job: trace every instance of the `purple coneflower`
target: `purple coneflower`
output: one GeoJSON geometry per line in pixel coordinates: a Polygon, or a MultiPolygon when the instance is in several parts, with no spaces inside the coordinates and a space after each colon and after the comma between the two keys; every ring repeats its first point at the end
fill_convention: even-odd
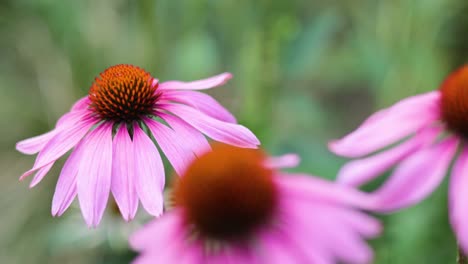
{"type": "Polygon", "coordinates": [[[330,143],[330,149],[335,153],[342,156],[355,158],[362,157],[347,164],[340,171],[338,181],[353,186],[357,186],[372,180],[393,166],[398,165],[388,180],[371,195],[375,209],[383,211],[390,211],[406,207],[417,203],[429,195],[442,181],[448,170],[452,160],[456,159],[452,171],[449,189],[449,207],[450,219],[459,241],[465,252],[468,253],[468,149],[465,144],[468,137],[468,66],[464,66],[449,76],[442,84],[439,90],[407,98],[386,109],[379,111],[371,116],[357,129],[342,139],[330,143]],[[404,139],[405,141],[368,157],[363,157],[404,139]],[[457,157],[457,148],[460,152],[457,157]]]}
{"type": "Polygon", "coordinates": [[[165,182],[165,173],[159,151],[151,138],[151,134],[179,176],[183,173],[186,166],[198,155],[210,148],[208,141],[203,134],[215,140],[240,147],[255,148],[259,145],[259,141],[251,131],[236,123],[236,119],[212,97],[194,90],[209,89],[223,84],[233,76],[228,72],[207,79],[190,82],[171,81],[160,83],[143,69],[130,65],[116,65],[107,69],[96,78],[89,91],[89,95],[79,100],[70,111],[61,117],[52,131],[17,143],[17,149],[26,154],[38,154],[33,168],[22,175],[21,179],[36,172],[30,186],[34,186],[41,181],[57,160],[71,149],[74,149],[64,165],[58,180],[52,204],[52,215],[59,216],[66,210],[77,195],[84,219],[89,226],[97,226],[102,216],[107,203],[109,192],[111,191],[125,220],[130,220],[135,216],[139,200],[150,214],[157,216],[162,213],[163,200],[162,193],[165,182]]]}
{"type": "Polygon", "coordinates": [[[336,263],[340,261],[347,263],[368,263],[372,257],[372,251],[363,239],[379,234],[380,225],[377,220],[355,209],[368,207],[368,200],[366,194],[345,186],[333,184],[323,179],[302,174],[289,174],[277,171],[276,167],[293,167],[297,161],[291,156],[273,159],[267,157],[259,150],[237,148],[225,145],[215,145],[212,150],[193,162],[176,182],[173,191],[174,208],[138,231],[130,238],[130,245],[140,253],[134,264],[159,263],[171,264],[238,263],[265,263],[274,264],[297,263],[336,263]]]}

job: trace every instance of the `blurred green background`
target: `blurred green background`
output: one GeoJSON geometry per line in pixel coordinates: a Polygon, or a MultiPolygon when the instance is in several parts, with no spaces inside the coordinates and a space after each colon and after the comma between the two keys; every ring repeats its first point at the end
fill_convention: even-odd
{"type": "MultiPolygon", "coordinates": [[[[404,97],[436,88],[447,73],[466,62],[468,54],[468,2],[464,0],[287,0],[202,0],[160,1],[140,0],[63,1],[47,0],[1,0],[0,5],[0,123],[0,164],[2,172],[0,179],[0,263],[127,263],[135,255],[127,249],[126,236],[142,222],[125,224],[111,208],[98,229],[88,230],[76,206],[69,209],[62,218],[55,219],[50,216],[51,199],[61,164],[55,167],[40,185],[29,191],[27,181],[18,182],[18,176],[32,166],[34,157],[23,156],[14,150],[15,142],[48,131],[75,100],[85,95],[94,77],[110,65],[129,62],[144,68],[161,80],[195,80],[226,71],[233,72],[234,78],[228,85],[208,92],[235,113],[241,123],[252,129],[262,141],[263,147],[272,153],[297,152],[303,157],[299,170],[332,179],[344,161],[328,152],[326,146],[328,140],[340,137],[354,128],[369,114],[404,97]]],[[[382,237],[372,242],[376,252],[375,263],[455,263],[456,245],[447,217],[446,183],[428,199],[417,206],[389,216],[381,216],[386,228],[382,237]]]]}

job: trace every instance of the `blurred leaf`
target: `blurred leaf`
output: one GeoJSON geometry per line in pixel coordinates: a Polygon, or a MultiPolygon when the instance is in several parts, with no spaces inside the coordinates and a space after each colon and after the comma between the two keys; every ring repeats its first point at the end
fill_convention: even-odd
{"type": "Polygon", "coordinates": [[[326,10],[312,20],[310,23],[306,24],[300,32],[297,40],[288,48],[288,55],[286,59],[285,69],[287,74],[292,77],[300,77],[305,78],[308,73],[313,72],[319,63],[327,49],[328,49],[332,46],[333,38],[340,26],[340,18],[334,10],[326,10]]]}
{"type": "Polygon", "coordinates": [[[219,66],[218,50],[214,39],[210,34],[203,32],[194,32],[185,36],[184,36],[175,43],[171,62],[168,66],[170,72],[172,76],[182,76],[187,80],[194,80],[216,74],[222,71],[219,66]]]}

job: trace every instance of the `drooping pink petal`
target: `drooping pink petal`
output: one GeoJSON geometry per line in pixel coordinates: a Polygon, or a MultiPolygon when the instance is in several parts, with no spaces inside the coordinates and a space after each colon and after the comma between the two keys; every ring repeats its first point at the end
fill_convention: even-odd
{"type": "Polygon", "coordinates": [[[427,197],[440,183],[446,174],[451,161],[456,151],[459,141],[456,137],[449,137],[435,146],[421,150],[415,153],[402,162],[396,169],[392,176],[384,183],[382,187],[375,191],[372,195],[375,205],[376,210],[389,211],[407,207],[416,203],[427,197]]]}
{"type": "MultiPolygon", "coordinates": [[[[288,231],[298,240],[300,245],[308,245],[307,240],[315,242],[314,248],[323,250],[322,255],[331,255],[345,263],[369,263],[373,256],[372,251],[369,247],[356,231],[339,212],[343,209],[337,206],[332,203],[328,204],[320,200],[298,199],[292,196],[286,205],[285,209],[289,211],[288,231]]],[[[307,251],[306,247],[303,251],[307,251]]]]}
{"type": "Polygon", "coordinates": [[[50,164],[45,166],[38,170],[33,178],[33,179],[30,184],[29,187],[32,188],[38,184],[45,176],[50,170],[53,167],[54,163],[55,162],[51,162],[50,164]]]}
{"type": "Polygon", "coordinates": [[[44,134],[30,138],[20,141],[16,144],[16,149],[22,153],[31,155],[36,153],[43,149],[44,147],[58,132],[57,130],[53,130],[44,134]]]}
{"type": "Polygon", "coordinates": [[[336,208],[333,211],[336,217],[342,219],[345,224],[358,233],[363,236],[367,238],[372,238],[378,236],[382,231],[382,226],[378,220],[366,214],[356,210],[350,209],[340,208],[336,208]]]}
{"type": "Polygon", "coordinates": [[[164,252],[160,252],[158,253],[154,252],[144,253],[139,256],[134,260],[130,263],[133,264],[145,264],[164,263],[173,264],[172,262],[168,261],[168,259],[164,256],[168,253],[165,251],[164,252]]]}
{"type": "Polygon", "coordinates": [[[289,154],[285,154],[281,156],[275,157],[269,157],[266,161],[266,166],[272,168],[292,168],[297,166],[300,162],[300,157],[296,154],[291,153],[289,154]]]}
{"type": "Polygon", "coordinates": [[[179,137],[184,139],[187,143],[187,144],[198,157],[202,155],[212,149],[208,141],[203,134],[184,121],[178,117],[170,115],[163,113],[156,114],[169,124],[179,137]]]}
{"type": "Polygon", "coordinates": [[[81,114],[83,116],[91,116],[93,115],[91,111],[86,107],[84,102],[88,102],[89,104],[89,99],[85,98],[83,98],[81,102],[79,101],[72,107],[71,111],[68,112],[61,116],[58,120],[55,126],[55,129],[58,130],[65,129],[70,126],[76,124],[77,120],[76,121],[76,116],[77,114],[81,114]]]}
{"type": "Polygon", "coordinates": [[[194,91],[165,91],[161,99],[172,101],[189,105],[195,108],[209,116],[225,122],[232,123],[237,123],[236,119],[231,113],[212,97],[206,94],[200,92],[194,91]]]}
{"type": "Polygon", "coordinates": [[[145,119],[145,123],[150,129],[152,133],[158,144],[166,156],[173,166],[176,172],[179,176],[183,175],[185,170],[191,163],[195,158],[195,156],[191,149],[185,141],[185,138],[182,138],[173,131],[173,130],[162,124],[150,119],[145,119]]]}
{"type": "Polygon", "coordinates": [[[337,177],[337,181],[344,184],[355,187],[366,183],[374,179],[393,166],[420,148],[434,140],[441,131],[441,128],[433,128],[426,130],[403,143],[395,147],[372,156],[365,158],[349,162],[342,167],[339,172],[337,177]]]}
{"type": "Polygon", "coordinates": [[[267,233],[260,238],[259,245],[258,259],[259,259],[258,263],[285,264],[294,264],[298,263],[300,256],[296,256],[293,251],[285,249],[287,248],[285,239],[279,234],[273,233],[267,233]]]}
{"type": "Polygon", "coordinates": [[[225,84],[228,80],[232,78],[232,73],[223,73],[206,79],[204,79],[191,82],[171,81],[163,82],[165,83],[160,83],[158,89],[165,90],[197,90],[208,89],[225,84]]]}
{"type": "Polygon", "coordinates": [[[285,195],[289,195],[293,197],[302,197],[308,199],[315,199],[319,198],[325,201],[358,207],[364,209],[372,209],[374,205],[369,195],[353,188],[342,185],[338,185],[320,178],[302,174],[284,174],[275,178],[275,180],[279,185],[281,190],[285,192],[285,195]]]}
{"type": "Polygon", "coordinates": [[[75,197],[77,193],[77,188],[76,186],[78,170],[79,170],[80,164],[83,158],[83,147],[85,140],[82,140],[75,148],[65,163],[62,169],[56,185],[54,196],[53,196],[51,212],[53,216],[61,216],[70,205],[75,197]]]}
{"type": "Polygon", "coordinates": [[[135,156],[136,180],[136,190],[143,206],[147,212],[155,216],[161,215],[163,208],[163,191],[165,183],[165,176],[164,167],[159,153],[153,142],[136,123],[134,126],[134,132],[133,139],[135,156]]]}
{"type": "Polygon", "coordinates": [[[389,112],[391,111],[392,107],[388,108],[379,110],[370,116],[360,124],[358,128],[356,130],[362,127],[368,126],[374,122],[379,122],[379,120],[384,119],[385,115],[389,112]]]}
{"type": "Polygon", "coordinates": [[[150,222],[140,229],[133,234],[131,236],[129,240],[130,246],[135,250],[144,252],[148,251],[152,249],[159,249],[164,247],[167,242],[168,238],[175,237],[180,233],[181,222],[183,218],[180,211],[176,209],[172,211],[165,214],[161,217],[150,222]]]}
{"type": "MultiPolygon", "coordinates": [[[[204,254],[202,253],[202,249],[191,246],[180,245],[186,241],[183,242],[177,241],[183,238],[173,239],[169,239],[165,242],[163,251],[157,250],[149,252],[146,252],[142,254],[131,263],[134,264],[153,264],[157,263],[172,264],[215,264],[211,262],[206,262],[204,259],[204,254]]],[[[230,264],[231,263],[225,262],[216,262],[216,264],[230,264]]],[[[150,244],[153,241],[149,241],[150,244]]],[[[240,264],[239,262],[234,264],[240,264]]]]}
{"type": "Polygon", "coordinates": [[[85,140],[83,148],[82,160],[80,161],[77,178],[77,186],[78,198],[83,216],[88,226],[93,227],[97,227],[102,217],[107,204],[111,182],[112,160],[112,124],[103,124],[90,133],[85,140]]]}
{"type": "Polygon", "coordinates": [[[155,78],[153,78],[152,81],[152,87],[153,87],[158,84],[159,84],[159,80],[155,78]]]}
{"type": "MultiPolygon", "coordinates": [[[[297,262],[304,263],[321,263],[323,264],[328,263],[332,264],[337,257],[335,252],[326,247],[330,240],[331,239],[323,234],[328,232],[328,226],[314,225],[310,225],[310,221],[308,225],[304,226],[302,221],[298,221],[297,217],[293,214],[289,214],[283,224],[289,226],[283,228],[285,235],[283,239],[285,240],[287,250],[293,252],[297,259],[297,262]],[[302,232],[298,232],[301,228],[302,232]],[[292,225],[295,227],[290,227],[292,225]],[[315,250],[310,250],[312,248],[315,250]]],[[[313,208],[308,208],[308,210],[313,209],[313,208]]]]}
{"type": "MultiPolygon", "coordinates": [[[[265,263],[263,262],[259,262],[255,255],[255,253],[248,249],[244,248],[239,248],[235,245],[231,246],[227,246],[222,249],[222,252],[220,252],[214,256],[205,257],[204,262],[200,263],[215,264],[236,264],[243,263],[247,264],[260,263],[265,263]]],[[[203,252],[203,248],[200,248],[199,251],[203,252]]]]}
{"type": "Polygon", "coordinates": [[[91,102],[88,96],[86,96],[81,98],[72,106],[71,111],[75,111],[86,110],[89,106],[91,102]]]}
{"type": "Polygon", "coordinates": [[[247,128],[241,125],[224,122],[218,120],[208,116],[191,107],[183,105],[168,104],[161,107],[165,110],[170,111],[184,120],[194,127],[213,139],[221,142],[240,147],[249,148],[256,148],[260,143],[254,134],[247,128]]]}
{"type": "Polygon", "coordinates": [[[123,217],[127,221],[133,219],[137,211],[138,205],[138,196],[136,192],[135,181],[136,177],[134,159],[134,145],[127,130],[126,125],[122,124],[118,130],[114,138],[113,143],[112,171],[111,188],[113,195],[123,217]]]}
{"type": "Polygon", "coordinates": [[[140,252],[140,255],[134,263],[172,263],[177,264],[181,263],[194,264],[206,264],[202,260],[204,253],[201,243],[192,240],[188,240],[189,232],[183,224],[183,216],[179,208],[165,214],[161,217],[153,220],[131,235],[129,241],[131,247],[135,250],[140,252]]]}
{"type": "Polygon", "coordinates": [[[467,189],[468,185],[468,149],[464,147],[453,168],[449,188],[449,205],[450,221],[456,235],[458,241],[465,254],[468,253],[468,193],[467,189]]]}
{"type": "Polygon", "coordinates": [[[34,164],[33,168],[23,174],[20,178],[20,181],[35,171],[55,161],[63,155],[78,143],[95,123],[96,121],[93,119],[88,119],[84,112],[75,112],[70,114],[75,121],[72,125],[70,119],[70,126],[65,127],[52,138],[47,143],[39,153],[34,164]]]}
{"type": "Polygon", "coordinates": [[[415,96],[403,100],[382,112],[378,112],[376,117],[372,118],[353,132],[341,139],[330,142],[329,149],[337,155],[348,157],[361,157],[393,143],[426,126],[438,119],[440,115],[439,105],[440,93],[438,90],[437,91],[415,96]]]}
{"type": "MultiPolygon", "coordinates": [[[[56,128],[44,134],[34,137],[27,139],[21,141],[16,144],[16,149],[21,152],[25,154],[34,154],[38,152],[43,149],[46,144],[58,133],[61,129],[68,128],[68,126],[76,124],[76,116],[69,113],[66,113],[57,121],[56,128]]],[[[85,113],[86,107],[89,103],[89,98],[85,97],[77,101],[70,111],[85,113]]]]}
{"type": "Polygon", "coordinates": [[[153,259],[152,254],[146,253],[148,254],[141,254],[130,263],[132,264],[154,264],[154,257],[153,259]]]}
{"type": "Polygon", "coordinates": [[[192,264],[209,264],[203,261],[204,253],[202,246],[198,241],[187,239],[190,231],[182,224],[183,218],[180,209],[175,209],[158,219],[154,219],[148,224],[139,230],[132,234],[129,240],[131,247],[141,253],[138,259],[134,263],[155,263],[192,264]]]}

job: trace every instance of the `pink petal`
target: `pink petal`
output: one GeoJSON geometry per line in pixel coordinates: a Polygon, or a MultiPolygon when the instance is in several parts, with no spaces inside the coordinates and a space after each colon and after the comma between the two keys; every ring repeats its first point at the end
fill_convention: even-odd
{"type": "MultiPolygon", "coordinates": [[[[44,134],[34,137],[27,139],[21,141],[16,144],[16,149],[21,152],[25,154],[34,154],[38,152],[43,149],[46,144],[60,131],[63,129],[67,129],[71,126],[75,125],[77,121],[76,118],[76,113],[72,114],[69,112],[65,114],[57,121],[56,128],[44,134]]],[[[80,110],[86,110],[85,104],[89,103],[89,99],[86,97],[81,99],[73,106],[72,111],[81,113],[84,115],[88,112],[80,110]]]]}
{"type": "Polygon", "coordinates": [[[467,190],[468,186],[468,150],[465,146],[460,155],[453,168],[449,188],[449,202],[450,222],[456,234],[458,242],[465,253],[468,253],[468,194],[467,190]]]}
{"type": "Polygon", "coordinates": [[[31,155],[36,153],[43,149],[44,147],[58,132],[57,130],[53,130],[44,134],[34,137],[27,139],[21,141],[16,144],[16,149],[22,153],[31,155]]]}
{"type": "Polygon", "coordinates": [[[197,156],[200,156],[207,152],[211,150],[211,147],[208,141],[203,134],[184,121],[178,117],[170,115],[163,113],[157,113],[157,115],[169,124],[179,137],[184,139],[187,143],[187,144],[197,156]]]}
{"type": "Polygon", "coordinates": [[[430,93],[414,96],[403,100],[384,111],[379,111],[374,118],[373,116],[356,130],[339,140],[332,141],[329,145],[330,150],[338,155],[348,157],[359,157],[370,153],[395,142],[433,122],[439,118],[439,105],[440,91],[435,91],[430,93]]]}
{"type": "Polygon", "coordinates": [[[349,162],[342,167],[337,177],[337,181],[344,184],[355,187],[371,181],[396,164],[425,145],[433,141],[441,131],[441,128],[433,128],[426,130],[403,143],[395,147],[388,150],[369,157],[349,162]]]}
{"type": "Polygon", "coordinates": [[[237,264],[241,263],[245,264],[256,263],[268,263],[266,262],[257,262],[251,251],[249,248],[242,248],[236,247],[237,245],[231,246],[225,246],[220,253],[214,256],[212,255],[204,259],[205,262],[200,263],[207,264],[237,264]]]}
{"type": "Polygon", "coordinates": [[[83,102],[78,101],[74,106],[73,106],[71,110],[60,117],[56,124],[55,129],[60,130],[76,124],[77,120],[76,121],[76,116],[80,114],[84,117],[92,116],[93,114],[88,108],[82,107],[80,106],[83,106],[83,102]]]}
{"type": "Polygon", "coordinates": [[[152,141],[142,130],[139,126],[135,124],[134,129],[133,141],[134,141],[136,177],[136,190],[143,206],[147,212],[155,216],[159,216],[163,210],[163,192],[165,181],[165,176],[164,167],[159,153],[156,147],[152,141]]]}
{"type": "Polygon", "coordinates": [[[75,148],[65,163],[63,167],[57,182],[53,198],[51,211],[53,216],[61,216],[70,205],[75,197],[77,193],[77,189],[76,184],[77,180],[77,176],[81,161],[83,158],[83,147],[85,140],[82,140],[75,148]]]}
{"type": "MultiPolygon", "coordinates": [[[[358,128],[358,129],[365,126],[371,125],[372,123],[379,122],[379,120],[383,119],[387,113],[391,111],[392,107],[388,108],[379,110],[370,116],[365,120],[363,122],[358,128]]],[[[404,101],[403,99],[402,101],[404,101]]]]}
{"type": "Polygon", "coordinates": [[[283,264],[295,264],[299,262],[300,256],[295,256],[293,250],[287,250],[287,242],[283,237],[278,234],[272,234],[263,235],[260,242],[259,240],[260,248],[258,253],[259,255],[259,259],[258,263],[283,264]]]}
{"type": "Polygon", "coordinates": [[[165,90],[174,90],[172,89],[181,90],[197,90],[208,89],[225,84],[228,80],[232,78],[232,73],[224,73],[205,79],[190,82],[172,81],[163,82],[165,83],[160,83],[158,89],[165,90]]]}
{"type": "Polygon", "coordinates": [[[372,238],[378,236],[382,231],[382,226],[378,220],[368,215],[357,210],[340,208],[335,210],[334,213],[336,217],[342,219],[345,224],[349,225],[350,228],[357,232],[361,235],[367,238],[372,238]]]}
{"type": "Polygon", "coordinates": [[[184,172],[188,165],[190,165],[195,158],[195,156],[190,148],[184,138],[176,134],[173,130],[162,124],[150,119],[145,119],[145,123],[150,129],[152,133],[158,144],[166,156],[173,166],[176,172],[179,176],[183,176],[184,172]]]}
{"type": "Polygon", "coordinates": [[[86,222],[89,227],[97,227],[102,217],[107,204],[111,182],[112,160],[112,124],[103,124],[90,133],[85,140],[83,148],[82,160],[80,161],[77,178],[77,184],[78,198],[83,216],[86,222]]]}
{"type": "Polygon", "coordinates": [[[285,154],[281,156],[275,157],[269,157],[265,164],[267,167],[274,168],[292,168],[297,166],[300,162],[300,157],[296,154],[291,154],[285,154]]]}
{"type": "Polygon", "coordinates": [[[285,192],[285,195],[308,199],[320,199],[329,202],[359,207],[365,209],[373,208],[374,204],[370,199],[370,195],[350,187],[342,185],[338,185],[320,178],[309,175],[299,174],[284,174],[275,178],[279,185],[281,190],[285,192]]]}
{"type": "Polygon", "coordinates": [[[225,122],[232,123],[237,123],[236,119],[231,113],[212,97],[206,94],[200,92],[194,91],[165,91],[161,99],[168,100],[181,103],[186,104],[195,108],[209,116],[225,122]]]}
{"type": "Polygon", "coordinates": [[[172,211],[165,214],[161,217],[153,220],[131,235],[129,242],[131,246],[134,250],[146,252],[154,249],[158,250],[165,247],[168,240],[177,236],[180,232],[179,227],[180,229],[183,216],[177,209],[172,211]]]}
{"type": "Polygon", "coordinates": [[[223,122],[208,116],[193,108],[183,105],[169,104],[171,105],[164,105],[163,109],[171,112],[178,116],[203,133],[215,140],[239,147],[250,148],[256,148],[260,143],[254,134],[244,126],[230,123],[223,122]]]}
{"type": "Polygon", "coordinates": [[[91,102],[88,96],[86,96],[81,98],[72,106],[71,111],[77,111],[84,110],[88,109],[88,108],[91,103],[91,102]]]}
{"type": "Polygon", "coordinates": [[[122,124],[114,138],[113,145],[112,170],[111,190],[122,215],[125,220],[128,221],[134,218],[138,207],[138,198],[134,181],[137,176],[135,173],[134,154],[134,145],[127,130],[126,124],[122,124]]]}
{"type": "MultiPolygon", "coordinates": [[[[198,242],[190,239],[186,229],[182,224],[183,218],[180,211],[176,209],[166,214],[160,218],[155,219],[133,234],[129,240],[132,248],[142,253],[138,261],[144,261],[140,263],[150,263],[199,264],[207,264],[203,260],[204,251],[198,242]]],[[[136,264],[141,262],[132,262],[136,264]]]]}
{"type": "Polygon", "coordinates": [[[285,209],[289,211],[288,218],[289,220],[288,225],[289,233],[295,237],[297,244],[304,245],[309,245],[312,240],[317,251],[323,251],[322,255],[326,256],[331,254],[336,258],[342,259],[344,263],[367,263],[371,260],[373,255],[370,247],[366,244],[353,227],[347,223],[348,219],[344,218],[340,212],[341,208],[332,204],[326,204],[317,199],[316,201],[291,198],[286,204],[285,209]]]}
{"type": "Polygon", "coordinates": [[[433,147],[424,149],[414,154],[401,163],[390,178],[385,182],[383,186],[372,194],[375,204],[377,210],[390,211],[410,206],[419,202],[429,195],[440,183],[446,174],[449,165],[456,151],[459,140],[454,137],[450,137],[433,147]]]}
{"type": "MultiPolygon", "coordinates": [[[[210,262],[206,262],[203,255],[203,251],[201,249],[195,248],[192,246],[187,246],[182,242],[176,241],[180,239],[173,239],[166,241],[162,248],[163,250],[159,249],[149,252],[145,252],[132,262],[132,264],[153,264],[157,263],[172,264],[213,264],[210,262]]],[[[224,262],[219,263],[222,264],[229,264],[224,262]]],[[[240,264],[239,262],[234,264],[240,264]]]]}
{"type": "Polygon", "coordinates": [[[154,260],[150,254],[141,254],[135,259],[130,263],[132,264],[154,264],[154,260]]]}
{"type": "Polygon", "coordinates": [[[319,234],[326,232],[327,229],[322,227],[322,230],[315,230],[311,224],[305,226],[300,223],[293,220],[292,215],[288,215],[289,220],[282,224],[286,225],[288,226],[283,227],[285,235],[283,239],[285,240],[285,249],[293,253],[296,257],[296,263],[318,263],[316,264],[334,263],[334,258],[336,258],[324,245],[330,238],[319,234]],[[303,231],[298,232],[299,228],[303,231]]]}
{"type": "Polygon", "coordinates": [[[77,144],[84,136],[95,123],[95,120],[89,119],[85,116],[83,112],[74,112],[76,113],[71,113],[71,115],[75,121],[74,124],[64,128],[51,139],[43,148],[39,153],[34,164],[33,168],[23,174],[20,178],[20,181],[35,171],[55,161],[67,152],[77,144]]]}
{"type": "Polygon", "coordinates": [[[153,78],[152,83],[152,85],[153,87],[159,83],[159,80],[155,78],[153,78]]]}
{"type": "Polygon", "coordinates": [[[50,170],[54,164],[54,162],[49,163],[51,164],[45,166],[38,170],[30,184],[29,187],[32,188],[38,184],[45,176],[50,170]]]}

